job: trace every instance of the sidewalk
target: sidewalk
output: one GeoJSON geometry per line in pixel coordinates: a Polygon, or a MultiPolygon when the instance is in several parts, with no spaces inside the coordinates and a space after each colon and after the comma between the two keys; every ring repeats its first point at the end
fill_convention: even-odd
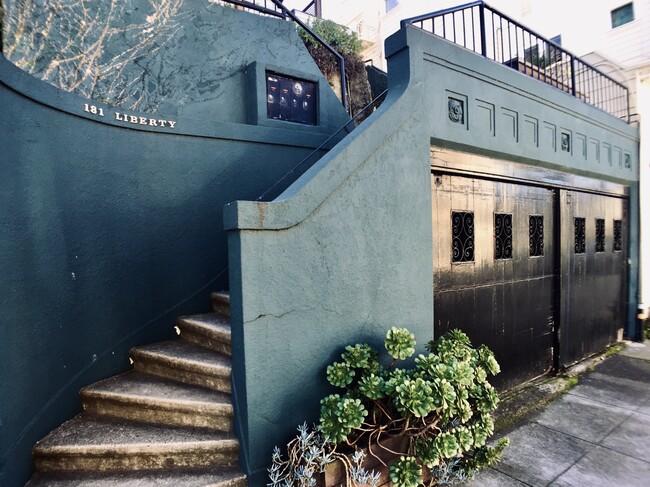
{"type": "Polygon", "coordinates": [[[596,366],[594,370],[583,376],[577,385],[546,408],[503,434],[510,437],[510,445],[506,449],[500,462],[493,467],[482,472],[472,481],[464,485],[472,487],[521,487],[525,486],[582,487],[650,487],[650,345],[629,343],[627,348],[596,366]]]}

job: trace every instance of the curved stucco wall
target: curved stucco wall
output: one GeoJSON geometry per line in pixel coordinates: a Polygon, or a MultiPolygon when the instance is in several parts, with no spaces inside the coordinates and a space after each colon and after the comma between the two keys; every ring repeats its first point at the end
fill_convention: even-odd
{"type": "Polygon", "coordinates": [[[193,36],[184,36],[157,53],[177,69],[182,62],[201,65],[200,55],[208,55],[211,61],[202,65],[207,77],[236,72],[232,79],[212,86],[208,101],[196,86],[176,86],[177,93],[197,102],[176,111],[159,106],[155,113],[126,109],[65,92],[24,72],[0,56],[0,204],[2,208],[0,242],[0,392],[0,485],[23,486],[31,471],[31,449],[35,441],[79,410],[77,395],[82,386],[128,368],[128,347],[170,337],[176,315],[208,311],[210,291],[227,288],[227,245],[222,223],[222,205],[236,199],[255,199],[349,119],[289,23],[192,0],[189,5],[206,5],[200,32],[205,35],[210,15],[221,26],[220,13],[237,22],[227,32],[211,31],[216,43],[210,51],[201,52],[193,36]],[[317,80],[323,89],[319,114],[326,114],[319,125],[307,127],[275,120],[273,124],[247,123],[250,102],[264,92],[265,86],[255,86],[246,70],[252,65],[290,67],[291,71],[317,80]],[[181,59],[191,49],[197,50],[191,58],[181,59]],[[233,93],[228,83],[238,84],[233,93]]]}

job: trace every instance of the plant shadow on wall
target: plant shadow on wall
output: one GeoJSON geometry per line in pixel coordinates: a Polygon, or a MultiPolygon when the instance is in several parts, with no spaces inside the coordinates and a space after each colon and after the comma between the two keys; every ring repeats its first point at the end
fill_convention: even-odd
{"type": "Polygon", "coordinates": [[[145,112],[154,112],[173,86],[173,78],[178,72],[166,69],[162,60],[162,47],[181,31],[183,26],[191,20],[192,12],[182,12],[183,0],[149,0],[138,4],[140,8],[122,0],[107,0],[100,2],[86,2],[82,0],[47,0],[39,2],[32,0],[13,0],[4,6],[4,21],[2,37],[4,56],[22,70],[63,90],[110,105],[121,106],[145,112]]]}
{"type": "Polygon", "coordinates": [[[332,394],[321,400],[320,424],[311,429],[304,425],[298,427],[299,435],[287,445],[287,460],[283,458],[279,448],[275,447],[269,472],[270,486],[305,486],[328,485],[323,474],[331,464],[342,464],[343,478],[335,484],[379,485],[387,479],[381,472],[386,471],[396,487],[448,485],[469,479],[479,470],[498,460],[508,443],[508,438],[500,439],[493,448],[486,443],[495,428],[490,414],[497,408],[498,394],[488,381],[488,374],[496,375],[500,370],[492,352],[484,345],[473,349],[468,336],[455,329],[426,345],[430,354],[417,356],[413,368],[398,367],[399,363],[415,354],[415,339],[408,329],[392,327],[388,332],[385,341],[385,348],[392,361],[386,368],[380,362],[378,352],[366,344],[347,346],[341,360],[327,367],[327,380],[334,386],[344,390],[343,394],[332,394]],[[376,470],[367,466],[378,465],[376,470]]]}

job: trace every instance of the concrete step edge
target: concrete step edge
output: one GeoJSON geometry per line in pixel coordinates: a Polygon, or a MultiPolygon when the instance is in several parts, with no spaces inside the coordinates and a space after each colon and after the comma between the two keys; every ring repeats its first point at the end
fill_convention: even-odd
{"type": "Polygon", "coordinates": [[[233,407],[229,394],[178,382],[161,379],[134,371],[131,371],[88,386],[81,390],[80,395],[84,411],[91,414],[141,422],[152,424],[195,427],[228,432],[233,430],[233,407]],[[145,394],[137,394],[136,389],[144,384],[146,386],[168,386],[162,392],[162,396],[155,396],[149,391],[145,394]],[[168,396],[176,391],[183,391],[184,395],[196,393],[199,398],[195,400],[168,396]],[[134,390],[123,391],[124,384],[131,383],[134,390]],[[118,387],[117,391],[111,390],[118,387]]]}
{"type": "Polygon", "coordinates": [[[209,373],[220,375],[229,375],[231,371],[231,359],[227,356],[214,352],[212,356],[203,352],[199,353],[200,358],[197,358],[191,354],[199,349],[206,352],[208,350],[195,344],[175,340],[177,341],[164,342],[147,346],[135,347],[130,350],[129,355],[135,363],[139,360],[154,361],[190,372],[209,373]]]}
{"type": "Polygon", "coordinates": [[[212,292],[210,296],[211,301],[213,309],[216,313],[224,316],[229,318],[231,314],[230,311],[230,295],[228,291],[221,291],[217,292],[212,292]]]}
{"type": "Polygon", "coordinates": [[[181,337],[184,329],[188,329],[217,339],[221,339],[230,343],[231,337],[230,319],[214,313],[210,314],[179,316],[175,322],[181,331],[181,337]]]}
{"type": "Polygon", "coordinates": [[[134,371],[130,371],[87,386],[81,389],[80,396],[82,400],[87,399],[107,400],[127,405],[132,404],[136,406],[152,406],[165,409],[178,409],[189,413],[194,412],[204,412],[208,410],[217,413],[231,414],[233,410],[231,399],[229,395],[173,381],[166,380],[134,371]],[[161,387],[162,391],[158,393],[154,392],[141,393],[136,389],[145,383],[151,388],[161,387]],[[125,391],[113,389],[123,383],[133,383],[134,390],[125,391]],[[195,393],[197,398],[181,398],[174,396],[175,390],[182,390],[186,396],[195,393]]]}
{"type": "Polygon", "coordinates": [[[225,467],[221,468],[201,469],[180,469],[174,472],[163,471],[109,472],[105,473],[89,472],[58,472],[46,474],[36,473],[24,487],[113,487],[117,486],[124,487],[147,487],[153,485],[160,487],[243,487],[247,486],[247,479],[239,467],[225,467]]]}
{"type": "Polygon", "coordinates": [[[237,465],[239,442],[232,434],[212,432],[204,429],[151,425],[129,421],[107,420],[93,415],[81,414],[62,425],[36,444],[33,450],[34,460],[37,470],[42,472],[61,471],[82,471],[89,470],[99,472],[114,470],[120,471],[170,469],[197,467],[220,467],[237,465]]]}
{"type": "Polygon", "coordinates": [[[230,322],[229,318],[213,313],[210,314],[186,316],[182,316],[177,319],[176,329],[182,339],[200,346],[228,356],[232,356],[232,344],[230,322]]]}

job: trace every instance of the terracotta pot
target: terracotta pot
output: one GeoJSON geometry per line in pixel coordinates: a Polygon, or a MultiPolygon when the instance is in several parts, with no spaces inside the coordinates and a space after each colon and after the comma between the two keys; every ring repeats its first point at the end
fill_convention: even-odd
{"type": "MultiPolygon", "coordinates": [[[[380,480],[377,486],[390,485],[389,467],[399,456],[407,454],[408,444],[408,438],[402,436],[380,439],[379,443],[373,443],[369,447],[363,449],[365,456],[362,466],[369,471],[373,470],[380,473],[380,480]]],[[[345,469],[342,460],[337,460],[328,466],[317,482],[317,487],[334,487],[345,486],[347,481],[345,469]]],[[[353,484],[361,487],[367,484],[353,484]]]]}

